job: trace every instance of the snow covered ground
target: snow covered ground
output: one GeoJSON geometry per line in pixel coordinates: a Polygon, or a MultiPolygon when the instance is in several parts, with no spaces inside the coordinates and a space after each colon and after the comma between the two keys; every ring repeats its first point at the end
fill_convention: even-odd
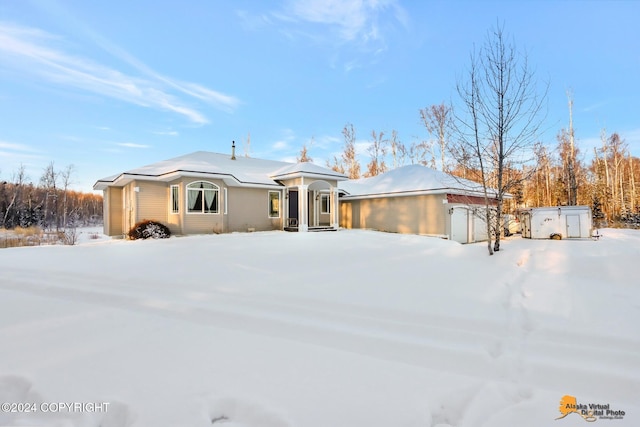
{"type": "Polygon", "coordinates": [[[351,230],[326,233],[296,233],[274,232],[185,237],[154,241],[84,240],[78,245],[0,249],[0,426],[141,426],[288,427],[577,426],[586,423],[577,412],[560,419],[559,402],[564,395],[574,396],[579,404],[601,404],[625,412],[623,419],[598,418],[596,425],[640,426],[640,231],[604,229],[600,240],[531,241],[512,236],[502,243],[503,250],[489,258],[485,244],[462,245],[434,238],[351,230]],[[72,411],[58,403],[83,403],[72,411]]]}

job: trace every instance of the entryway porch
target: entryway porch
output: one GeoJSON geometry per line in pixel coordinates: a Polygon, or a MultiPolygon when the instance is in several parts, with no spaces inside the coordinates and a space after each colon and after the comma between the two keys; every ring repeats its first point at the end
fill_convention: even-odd
{"type": "Polygon", "coordinates": [[[285,193],[285,223],[284,230],[294,232],[335,231],[339,229],[338,211],[338,188],[323,180],[316,180],[308,185],[296,185],[288,186],[285,193]]]}

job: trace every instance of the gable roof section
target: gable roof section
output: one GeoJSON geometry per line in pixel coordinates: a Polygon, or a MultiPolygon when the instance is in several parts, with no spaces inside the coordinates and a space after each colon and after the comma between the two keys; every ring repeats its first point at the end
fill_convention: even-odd
{"type": "Polygon", "coordinates": [[[94,190],[102,190],[109,186],[122,186],[134,180],[170,181],[182,176],[190,176],[204,178],[215,178],[222,179],[228,186],[281,187],[281,184],[277,182],[280,176],[289,178],[288,174],[295,174],[307,176],[311,174],[329,176],[338,179],[341,175],[323,167],[311,164],[294,164],[280,161],[268,160],[239,156],[233,161],[229,154],[225,154],[203,151],[199,151],[174,158],[158,162],[98,180],[94,186],[94,190]]]}
{"type": "MultiPolygon", "coordinates": [[[[450,175],[421,165],[407,165],[373,177],[347,181],[340,183],[340,188],[345,194],[344,199],[354,199],[407,196],[430,194],[450,194],[471,195],[475,196],[482,195],[482,187],[479,183],[450,175]]],[[[490,190],[491,195],[494,196],[494,191],[490,190]]]]}
{"type": "Polygon", "coordinates": [[[309,162],[301,162],[296,164],[289,164],[274,172],[271,176],[274,179],[280,180],[296,178],[300,176],[323,179],[334,179],[339,181],[348,180],[347,176],[345,175],[309,162]]]}

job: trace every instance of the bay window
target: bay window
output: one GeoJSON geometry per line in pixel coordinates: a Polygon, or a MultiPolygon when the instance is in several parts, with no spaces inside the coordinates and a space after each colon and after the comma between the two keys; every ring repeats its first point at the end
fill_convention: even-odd
{"type": "Polygon", "coordinates": [[[219,187],[212,183],[204,181],[197,181],[187,185],[187,209],[188,213],[218,213],[219,197],[219,187]]]}

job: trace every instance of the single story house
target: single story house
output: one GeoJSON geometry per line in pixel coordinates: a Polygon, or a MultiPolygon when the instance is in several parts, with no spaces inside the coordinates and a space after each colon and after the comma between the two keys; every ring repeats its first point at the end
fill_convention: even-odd
{"type": "MultiPolygon", "coordinates": [[[[485,202],[481,185],[475,182],[457,177],[420,165],[407,165],[373,177],[340,182],[340,225],[344,228],[363,228],[391,232],[437,236],[465,243],[487,240],[487,230],[485,218],[485,202]]],[[[495,199],[489,204],[495,205],[495,199]]],[[[495,198],[495,193],[490,196],[495,198]]]]}
{"type": "Polygon", "coordinates": [[[292,163],[237,156],[233,145],[231,155],[201,151],[162,161],[98,180],[94,186],[94,190],[102,190],[104,195],[104,234],[111,236],[123,236],[138,222],[146,219],[159,221],[167,225],[174,234],[194,234],[276,230],[308,231],[319,228],[339,229],[338,182],[348,179],[341,173],[310,163],[292,163]]]}

